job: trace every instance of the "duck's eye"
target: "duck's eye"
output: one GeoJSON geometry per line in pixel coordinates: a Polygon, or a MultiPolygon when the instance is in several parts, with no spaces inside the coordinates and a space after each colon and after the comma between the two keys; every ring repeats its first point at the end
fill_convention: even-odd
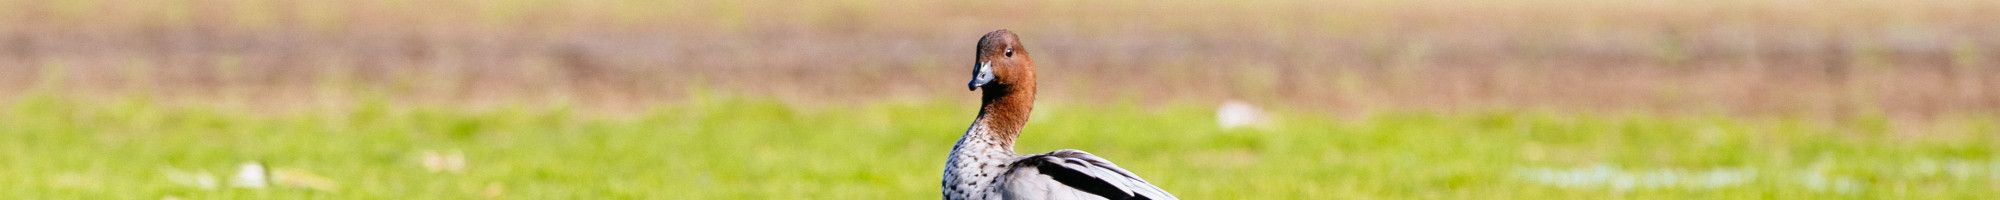
{"type": "Polygon", "coordinates": [[[1012,57],[1013,54],[1014,56],[1014,51],[1010,48],[1006,48],[1008,49],[1004,49],[1005,56],[1008,57],[1012,57]]]}

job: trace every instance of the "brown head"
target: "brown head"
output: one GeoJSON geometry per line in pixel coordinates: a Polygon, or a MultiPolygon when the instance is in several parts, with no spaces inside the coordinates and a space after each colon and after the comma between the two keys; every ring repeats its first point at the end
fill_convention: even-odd
{"type": "Polygon", "coordinates": [[[972,79],[968,84],[970,90],[983,90],[981,115],[985,117],[989,127],[1011,139],[1012,134],[1018,133],[1020,127],[1024,125],[1031,109],[1035,91],[1035,65],[1017,36],[1008,30],[1003,29],[987,33],[980,40],[977,46],[972,79]]]}
{"type": "Polygon", "coordinates": [[[983,88],[987,89],[989,94],[996,92],[1009,92],[1018,89],[1024,89],[1031,93],[1034,85],[1034,64],[1020,42],[1018,36],[1007,30],[1003,29],[987,33],[980,40],[977,46],[973,71],[973,77],[967,86],[972,90],[983,88]]]}

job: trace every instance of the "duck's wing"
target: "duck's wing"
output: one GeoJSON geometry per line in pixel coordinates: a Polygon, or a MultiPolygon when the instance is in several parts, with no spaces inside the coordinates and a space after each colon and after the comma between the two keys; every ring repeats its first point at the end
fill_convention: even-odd
{"type": "Polygon", "coordinates": [[[1109,199],[1113,200],[1136,199],[1178,199],[1172,195],[1106,160],[1082,151],[1074,150],[1060,150],[1054,152],[1024,156],[1013,161],[1000,181],[1000,191],[1010,199],[1109,199]]]}

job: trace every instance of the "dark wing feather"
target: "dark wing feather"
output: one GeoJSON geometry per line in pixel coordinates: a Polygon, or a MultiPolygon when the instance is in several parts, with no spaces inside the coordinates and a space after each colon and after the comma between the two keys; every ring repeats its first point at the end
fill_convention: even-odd
{"type": "Polygon", "coordinates": [[[1165,191],[1149,183],[1130,172],[1118,167],[1110,162],[1085,152],[1074,150],[1061,150],[1050,153],[1033,155],[1022,157],[1011,163],[1010,168],[1003,178],[1001,190],[1013,199],[1177,199],[1165,191]]]}

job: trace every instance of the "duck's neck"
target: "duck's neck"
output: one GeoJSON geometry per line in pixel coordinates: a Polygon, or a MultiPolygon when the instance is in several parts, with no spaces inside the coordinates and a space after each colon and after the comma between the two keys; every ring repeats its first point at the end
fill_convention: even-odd
{"type": "Polygon", "coordinates": [[[972,131],[967,132],[966,138],[984,137],[981,139],[991,139],[994,143],[993,145],[999,146],[1011,153],[1014,141],[1027,122],[1032,108],[1035,94],[1031,85],[1021,89],[1014,89],[1018,87],[991,87],[983,90],[982,106],[972,131]]]}

